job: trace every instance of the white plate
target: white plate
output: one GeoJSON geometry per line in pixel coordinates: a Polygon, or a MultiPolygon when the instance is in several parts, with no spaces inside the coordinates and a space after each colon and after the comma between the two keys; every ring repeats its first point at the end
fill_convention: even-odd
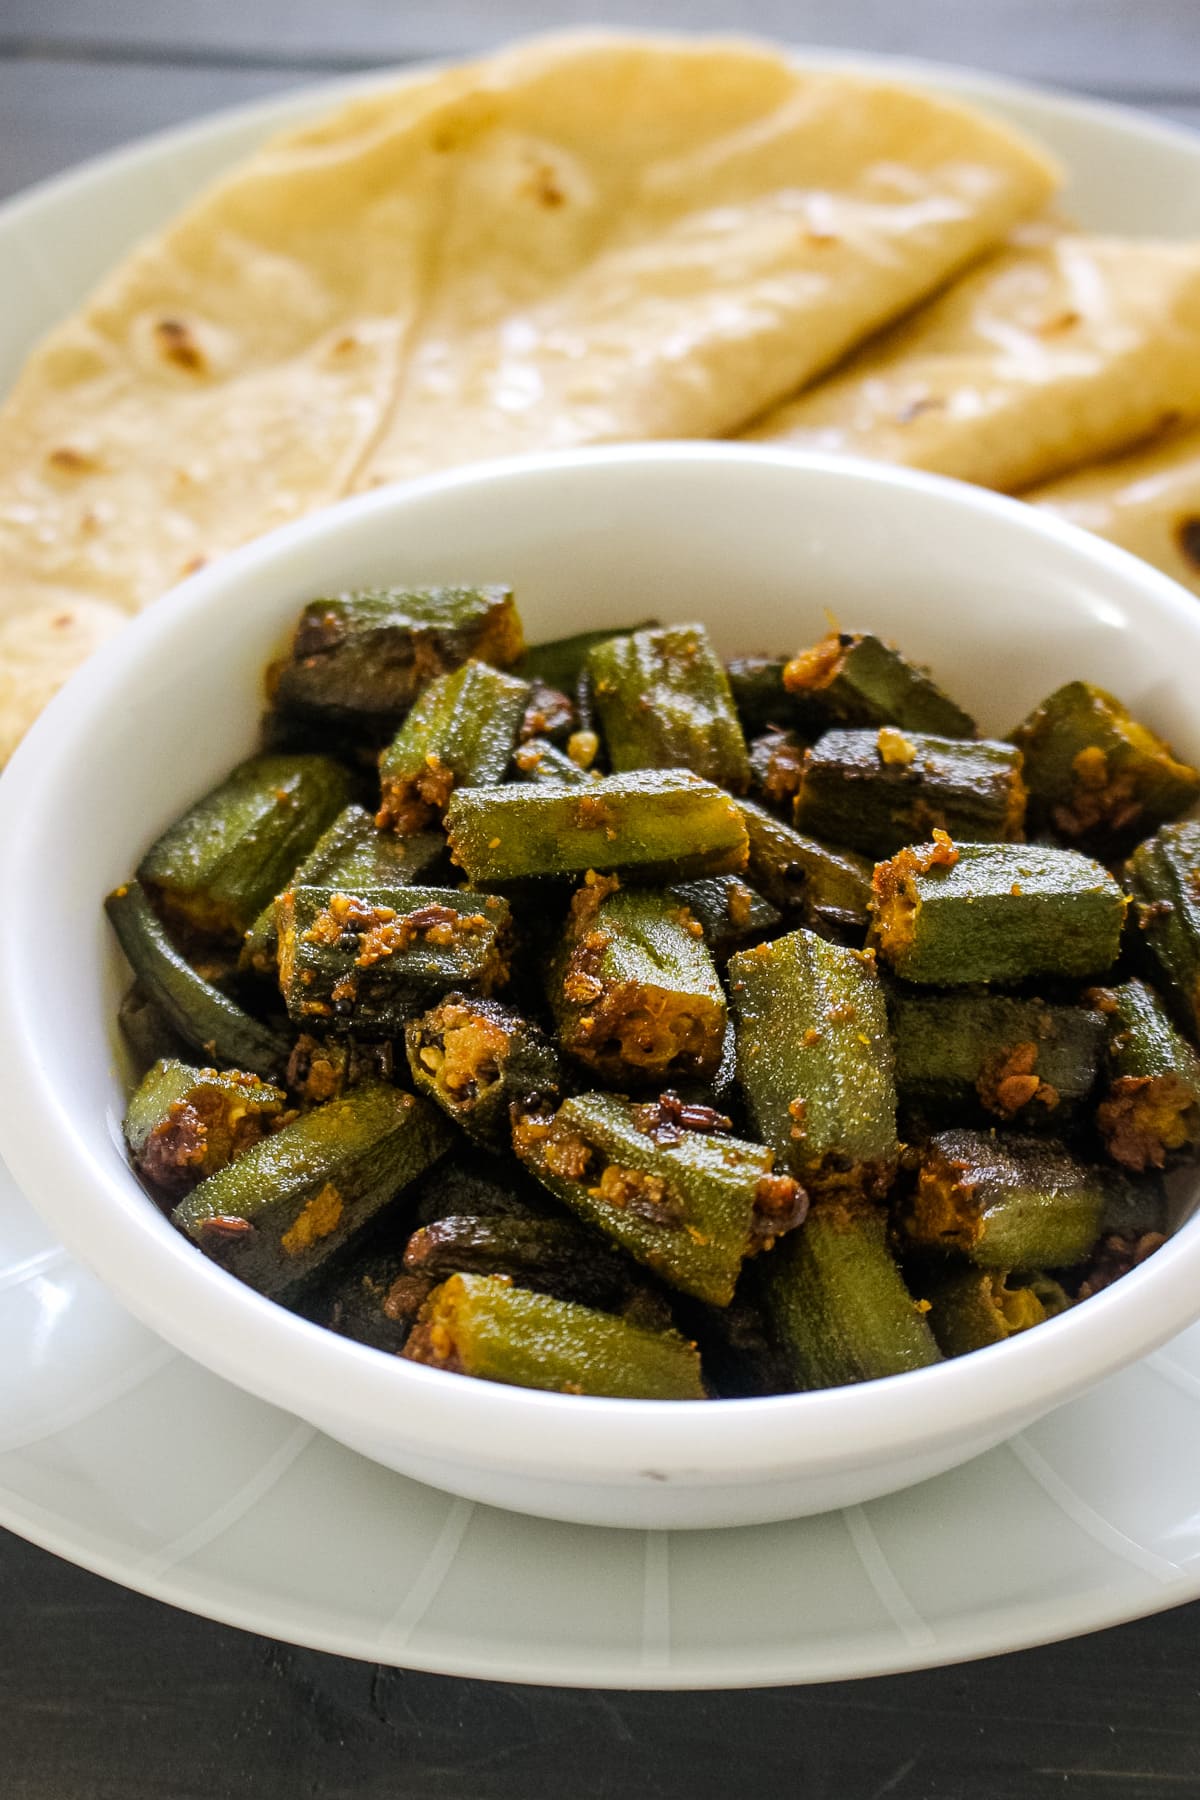
{"type": "MultiPolygon", "coordinates": [[[[526,1519],[446,1497],[369,1463],[190,1363],[129,1318],[88,1273],[58,1249],[0,1169],[0,1524],[113,1579],[192,1610],[308,1646],[411,1667],[490,1678],[629,1687],[731,1686],[835,1679],[982,1656],[1113,1623],[1200,1596],[1200,1327],[975,1463],[911,1491],[819,1518],[753,1529],[670,1534],[603,1531],[526,1519]]],[[[312,112],[348,83],[243,110],[147,143],[47,185],[0,211],[0,256],[6,271],[0,385],[37,335],[134,239],[274,127],[312,112]]],[[[968,95],[1039,133],[1075,173],[1068,203],[1081,224],[1111,231],[1200,235],[1200,138],[1129,114],[918,65],[878,61],[869,65],[968,95]]]]}

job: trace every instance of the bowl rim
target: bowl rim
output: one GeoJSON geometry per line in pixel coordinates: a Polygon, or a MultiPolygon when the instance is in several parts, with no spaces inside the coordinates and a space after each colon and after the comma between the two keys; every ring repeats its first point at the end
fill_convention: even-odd
{"type": "Polygon", "coordinates": [[[93,1269],[129,1311],[181,1350],[235,1384],[302,1417],[337,1418],[351,1442],[395,1432],[398,1417],[411,1450],[457,1461],[484,1461],[579,1480],[788,1480],[990,1434],[991,1440],[1167,1341],[1200,1313],[1200,1221],[1174,1235],[1158,1254],[1083,1306],[999,1345],[915,1371],[837,1389],[726,1401],[697,1408],[667,1402],[568,1396],[446,1376],[340,1337],[264,1298],[196,1252],[154,1207],[129,1169],[110,1175],[88,1147],[104,1120],[76,1121],[56,1088],[54,1046],[38,1028],[35,958],[24,956],[19,908],[38,883],[27,862],[20,822],[29,809],[51,808],[106,711],[187,625],[223,599],[225,604],[298,547],[436,494],[498,481],[534,481],[563,469],[755,465],[923,495],[1066,548],[1084,573],[1120,587],[1185,641],[1193,633],[1200,649],[1200,614],[1188,591],[1123,550],[1020,502],[940,476],[860,460],[768,446],[669,441],[528,455],[469,465],[351,498],[259,538],[184,581],[104,645],[41,714],[0,777],[0,830],[19,927],[0,933],[0,1063],[6,1070],[6,1103],[0,1111],[0,1150],[26,1196],[70,1250],[93,1269]]]}

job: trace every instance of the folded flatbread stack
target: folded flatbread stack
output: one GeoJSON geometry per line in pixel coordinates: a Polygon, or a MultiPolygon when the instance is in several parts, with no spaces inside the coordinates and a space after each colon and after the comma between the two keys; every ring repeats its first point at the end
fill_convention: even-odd
{"type": "Polygon", "coordinates": [[[1041,244],[1016,246],[990,258],[931,302],[857,352],[836,374],[771,413],[745,435],[752,438],[895,461],[1013,493],[1124,448],[1174,420],[1200,418],[1200,244],[1125,240],[1064,234],[1041,244]]]}
{"type": "Polygon", "coordinates": [[[1182,430],[1028,493],[1026,498],[1146,559],[1200,596],[1200,428],[1182,430]]]}
{"type": "Polygon", "coordinates": [[[79,314],[56,329],[30,360],[0,418],[0,759],[56,687],[96,643],[192,568],[271,528],[364,487],[492,454],[638,438],[732,435],[943,284],[1047,202],[1057,173],[1036,147],[967,108],[864,77],[798,70],[782,55],[741,43],[583,36],[544,41],[364,98],[268,145],[114,272],[79,314]]]}

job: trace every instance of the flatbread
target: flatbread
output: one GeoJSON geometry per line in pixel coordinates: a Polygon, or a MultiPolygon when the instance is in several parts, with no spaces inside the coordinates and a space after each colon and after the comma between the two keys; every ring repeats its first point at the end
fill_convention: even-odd
{"type": "Polygon", "coordinates": [[[747,434],[753,441],[781,442],[905,464],[1012,492],[1121,449],[1173,419],[1200,417],[1200,245],[1064,235],[1043,243],[1012,248],[996,255],[925,307],[855,354],[838,374],[776,410],[747,434]]]}
{"type": "Polygon", "coordinates": [[[1024,497],[1142,557],[1200,596],[1200,431],[1197,427],[1031,491],[1024,497]]]}
{"type": "Polygon", "coordinates": [[[85,607],[136,612],[200,562],[354,490],[490,454],[627,439],[730,434],[948,278],[1046,201],[1058,175],[1035,146],[966,108],[865,78],[797,71],[785,57],[746,43],[582,36],[545,41],[358,100],[268,145],[129,260],[32,356],[0,418],[0,617],[12,621],[0,651],[0,744],[11,743],[47,691],[11,659],[13,638],[86,646],[85,607]],[[52,625],[74,606],[77,630],[52,625]]]}

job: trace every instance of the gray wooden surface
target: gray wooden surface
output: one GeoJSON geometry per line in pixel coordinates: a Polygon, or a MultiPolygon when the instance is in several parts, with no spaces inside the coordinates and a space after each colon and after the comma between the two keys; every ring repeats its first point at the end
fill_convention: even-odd
{"type": "MultiPolygon", "coordinates": [[[[1200,1799],[1200,1605],[1069,1644],[962,1668],[871,1682],[756,1694],[656,1696],[539,1691],[406,1674],[296,1650],[171,1612],[0,1534],[0,1800],[384,1800],[729,1800],[969,1800],[1200,1799]]],[[[1141,105],[1200,127],[1200,0],[742,0],[549,0],[135,0],[0,0],[0,195],[151,130],[328,74],[485,47],[519,31],[597,20],[667,26],[748,28],[790,39],[961,62],[1141,105]]]]}

